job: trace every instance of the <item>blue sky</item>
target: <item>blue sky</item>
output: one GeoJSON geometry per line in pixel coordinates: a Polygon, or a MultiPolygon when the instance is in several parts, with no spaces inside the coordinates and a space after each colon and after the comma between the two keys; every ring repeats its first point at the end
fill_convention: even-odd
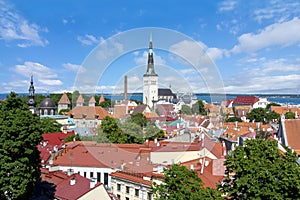
{"type": "MultiPolygon", "coordinates": [[[[155,68],[159,76],[160,87],[171,87],[174,92],[209,92],[206,86],[215,83],[208,73],[212,67],[214,75],[222,84],[222,90],[226,93],[288,93],[299,94],[300,78],[300,1],[292,0],[255,0],[251,1],[239,0],[211,1],[212,0],[164,1],[155,0],[149,1],[138,0],[126,1],[108,1],[40,0],[28,0],[24,1],[16,0],[0,0],[0,94],[12,91],[23,93],[28,91],[30,77],[33,73],[36,93],[73,91],[78,84],[84,84],[78,78],[82,72],[87,74],[86,78],[93,79],[93,86],[77,87],[83,92],[90,92],[91,88],[95,93],[118,92],[122,91],[124,74],[128,76],[129,92],[141,92],[142,76],[146,69],[148,47],[149,43],[149,27],[153,28],[152,38],[155,57],[155,68]],[[137,48],[124,52],[124,45],[120,42],[114,44],[112,49],[107,49],[106,53],[113,52],[115,47],[119,57],[106,66],[104,74],[95,74],[89,63],[94,51],[102,50],[106,40],[120,34],[130,37],[131,30],[144,28],[144,32],[132,31],[140,34],[145,48],[137,48]],[[162,38],[156,30],[161,28],[190,37],[190,41],[185,40],[179,41],[164,49],[156,49],[165,41],[170,40],[167,35],[162,38]],[[203,65],[202,52],[209,57],[210,61],[209,67],[202,66],[198,69],[193,68],[194,60],[203,65]],[[194,43],[201,47],[201,51],[195,51],[191,48],[194,43]]],[[[103,67],[100,59],[99,68],[103,67]]]]}

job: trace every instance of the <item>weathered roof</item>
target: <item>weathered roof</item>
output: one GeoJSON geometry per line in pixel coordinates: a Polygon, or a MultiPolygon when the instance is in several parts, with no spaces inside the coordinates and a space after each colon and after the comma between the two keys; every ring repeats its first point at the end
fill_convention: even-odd
{"type": "MultiPolygon", "coordinates": [[[[83,177],[76,173],[69,176],[64,172],[60,171],[56,171],[50,172],[47,169],[43,168],[41,170],[41,176],[43,181],[46,181],[55,185],[56,185],[55,190],[55,197],[61,199],[75,200],[81,197],[85,194],[95,189],[100,186],[104,187],[103,186],[102,183],[96,183],[95,187],[91,188],[90,185],[90,180],[87,178],[83,177]],[[71,179],[75,179],[75,184],[71,186],[70,181],[71,179]]],[[[102,194],[108,196],[107,192],[106,194],[102,194]]]]}
{"type": "Polygon", "coordinates": [[[89,101],[89,104],[95,104],[96,102],[95,98],[96,97],[92,96],[89,101]]]}
{"type": "Polygon", "coordinates": [[[293,149],[298,153],[296,154],[300,154],[300,119],[286,119],[284,120],[285,126],[286,134],[288,145],[291,149],[293,149]]]}
{"type": "Polygon", "coordinates": [[[71,104],[69,99],[65,91],[64,93],[60,99],[58,103],[59,104],[65,104],[70,105],[71,104]]]}
{"type": "Polygon", "coordinates": [[[238,105],[249,105],[253,106],[255,103],[259,101],[259,98],[254,96],[238,96],[234,99],[233,104],[238,105]]]}
{"type": "Polygon", "coordinates": [[[101,120],[106,116],[111,116],[105,109],[100,106],[77,106],[70,111],[69,111],[68,115],[75,119],[84,119],[82,118],[89,119],[97,119],[101,120]]]}
{"type": "Polygon", "coordinates": [[[83,104],[84,102],[84,100],[81,94],[80,94],[76,102],[76,104],[83,104]]]}

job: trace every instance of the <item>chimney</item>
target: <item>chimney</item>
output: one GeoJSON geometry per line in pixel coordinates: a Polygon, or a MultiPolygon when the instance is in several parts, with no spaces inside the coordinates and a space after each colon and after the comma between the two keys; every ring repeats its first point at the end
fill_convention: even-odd
{"type": "Polygon", "coordinates": [[[76,184],[76,180],[75,177],[71,177],[73,178],[70,178],[70,185],[72,186],[76,184]]]}
{"type": "Polygon", "coordinates": [[[127,76],[124,76],[124,100],[127,100],[127,76]]]}
{"type": "Polygon", "coordinates": [[[95,178],[91,178],[90,183],[90,188],[94,188],[96,184],[97,183],[95,178]]]}
{"type": "Polygon", "coordinates": [[[68,169],[67,171],[67,175],[70,176],[73,174],[74,174],[74,170],[72,169],[68,169]]]}

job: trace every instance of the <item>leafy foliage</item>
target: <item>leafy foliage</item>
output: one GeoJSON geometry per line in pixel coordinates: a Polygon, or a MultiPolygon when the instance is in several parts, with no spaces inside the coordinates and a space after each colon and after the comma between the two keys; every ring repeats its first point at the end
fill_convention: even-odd
{"type": "Polygon", "coordinates": [[[145,127],[147,124],[147,120],[145,116],[141,113],[137,113],[137,114],[129,116],[131,117],[126,120],[129,122],[131,122],[136,124],[140,126],[141,127],[145,127]]]}
{"type": "Polygon", "coordinates": [[[61,131],[61,127],[62,125],[60,124],[55,120],[51,118],[47,117],[40,119],[41,123],[41,129],[43,133],[48,133],[59,132],[61,131]]]}
{"type": "Polygon", "coordinates": [[[192,170],[188,170],[185,166],[174,165],[169,169],[165,169],[164,172],[165,178],[160,186],[154,182],[153,193],[158,196],[157,200],[166,200],[164,199],[173,200],[186,200],[186,199],[190,200],[211,199],[222,199],[220,193],[216,190],[209,188],[204,189],[202,180],[198,176],[196,172],[192,170]]]}
{"type": "Polygon", "coordinates": [[[145,130],[146,128],[145,134],[145,138],[152,140],[154,140],[156,138],[164,138],[164,132],[162,130],[155,126],[156,125],[152,122],[149,122],[146,127],[145,130]]]}
{"type": "Polygon", "coordinates": [[[198,100],[195,104],[193,104],[191,109],[192,111],[192,113],[204,115],[206,115],[205,107],[203,102],[202,100],[198,100]]]}
{"type": "Polygon", "coordinates": [[[278,113],[274,112],[275,111],[270,112],[266,109],[262,108],[256,108],[252,110],[247,114],[247,118],[251,120],[250,121],[260,122],[264,122],[274,120],[272,119],[278,120],[280,116],[279,115],[278,113]]]}
{"type": "Polygon", "coordinates": [[[186,114],[191,115],[192,113],[192,112],[191,108],[187,105],[182,105],[180,112],[182,114],[186,114]]]}
{"type": "Polygon", "coordinates": [[[72,135],[68,135],[66,138],[65,143],[73,141],[75,137],[76,142],[77,141],[81,141],[81,138],[79,134],[74,135],[76,136],[72,135]]]}
{"type": "Polygon", "coordinates": [[[285,119],[295,119],[295,113],[291,112],[287,112],[286,114],[285,112],[285,119]]]}
{"type": "Polygon", "coordinates": [[[287,148],[285,153],[280,153],[277,146],[277,142],[273,140],[256,139],[254,140],[248,140],[245,142],[245,146],[240,146],[236,148],[232,155],[228,157],[225,163],[227,169],[226,173],[227,177],[221,187],[221,190],[233,199],[300,199],[300,169],[298,163],[296,162],[297,158],[296,154],[287,148]]]}
{"type": "Polygon", "coordinates": [[[70,109],[66,108],[68,109],[62,109],[59,111],[59,115],[60,114],[66,113],[70,111],[70,109]]]}
{"type": "Polygon", "coordinates": [[[240,117],[231,117],[227,119],[226,122],[237,122],[235,121],[239,122],[243,122],[242,121],[240,117]]]}
{"type": "Polygon", "coordinates": [[[268,110],[269,110],[271,106],[280,106],[282,105],[272,102],[270,103],[266,106],[267,111],[268,110]]]}
{"type": "Polygon", "coordinates": [[[5,101],[0,102],[0,177],[0,199],[29,199],[40,176],[39,164],[40,160],[39,152],[36,147],[38,143],[42,140],[42,132],[40,119],[29,111],[25,101],[16,95],[18,94],[12,92],[5,101]]]}

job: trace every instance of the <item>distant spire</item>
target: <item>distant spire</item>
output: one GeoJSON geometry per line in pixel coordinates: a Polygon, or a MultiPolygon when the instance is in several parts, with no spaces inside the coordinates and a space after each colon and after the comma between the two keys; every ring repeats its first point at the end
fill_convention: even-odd
{"type": "Polygon", "coordinates": [[[29,96],[34,96],[35,91],[33,83],[33,75],[31,75],[30,83],[29,92],[29,96]]]}
{"type": "Polygon", "coordinates": [[[152,33],[150,33],[149,51],[148,54],[148,61],[147,70],[145,74],[143,75],[146,76],[150,76],[148,75],[152,76],[150,75],[154,76],[157,76],[156,72],[155,74],[154,65],[153,52],[152,37],[152,33]]]}

